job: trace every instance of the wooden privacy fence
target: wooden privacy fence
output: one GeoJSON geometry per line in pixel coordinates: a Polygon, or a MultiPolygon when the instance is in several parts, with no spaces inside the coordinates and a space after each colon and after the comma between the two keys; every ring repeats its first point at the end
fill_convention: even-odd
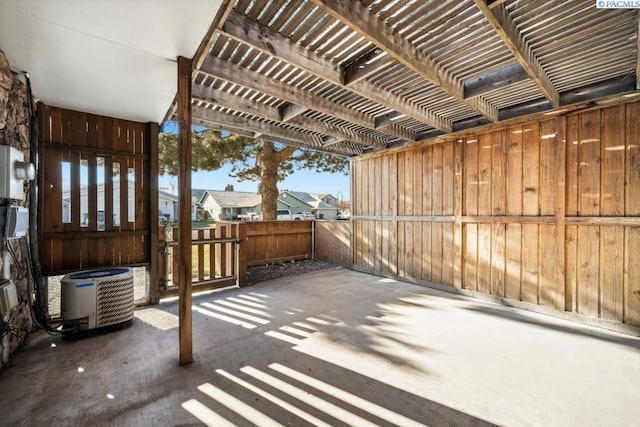
{"type": "Polygon", "coordinates": [[[351,245],[351,225],[350,221],[317,221],[315,224],[315,258],[319,260],[346,267],[351,267],[352,262],[351,245]]]}
{"type": "Polygon", "coordinates": [[[574,318],[620,329],[622,324],[640,326],[640,131],[640,103],[634,102],[507,126],[500,125],[434,143],[358,158],[353,164],[354,190],[352,194],[354,268],[432,283],[498,299],[507,299],[519,306],[570,312],[574,318]]]}
{"type": "Polygon", "coordinates": [[[157,187],[152,177],[157,174],[157,144],[158,126],[154,123],[141,123],[69,110],[38,103],[39,150],[38,235],[40,247],[40,258],[43,274],[49,276],[82,269],[128,265],[155,265],[157,221],[157,187]]]}
{"type": "MultiPolygon", "coordinates": [[[[313,221],[266,221],[264,222],[238,223],[224,222],[217,223],[214,228],[196,230],[192,230],[192,283],[194,292],[218,288],[236,284],[242,286],[246,284],[247,276],[247,267],[270,264],[275,262],[312,259],[313,221]]],[[[161,251],[159,295],[163,297],[177,295],[179,282],[178,228],[165,232],[161,232],[160,252],[161,251]]]]}

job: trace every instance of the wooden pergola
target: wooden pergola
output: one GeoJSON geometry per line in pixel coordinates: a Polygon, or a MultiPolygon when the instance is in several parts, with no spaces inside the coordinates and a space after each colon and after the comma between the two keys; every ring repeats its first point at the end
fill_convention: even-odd
{"type": "MultiPolygon", "coordinates": [[[[638,16],[637,10],[595,8],[594,1],[502,0],[477,0],[416,2],[404,0],[356,1],[322,0],[228,0],[223,3],[191,66],[179,60],[181,90],[165,119],[180,122],[182,147],[180,160],[183,171],[190,171],[188,125],[192,123],[230,132],[352,157],[399,147],[428,146],[488,125],[514,123],[640,98],[638,16]]],[[[190,310],[190,285],[187,280],[182,289],[181,363],[191,361],[190,310]]],[[[190,238],[186,224],[181,224],[183,276],[188,278],[190,238]]],[[[188,174],[181,174],[181,211],[187,213],[190,202],[188,174]]],[[[461,207],[456,207],[456,230],[461,228],[461,207]]],[[[356,216],[365,224],[379,216],[356,216]]],[[[433,216],[421,219],[440,222],[449,217],[433,216]]],[[[398,221],[397,212],[386,219],[398,221]]],[[[451,238],[461,245],[459,236],[451,238]]],[[[455,161],[462,161],[454,151],[455,161]]],[[[376,178],[359,175],[360,179],[376,178]]]]}
{"type": "MultiPolygon", "coordinates": [[[[596,8],[593,1],[505,1],[465,0],[457,2],[419,2],[391,0],[354,2],[309,0],[225,1],[193,63],[192,110],[194,124],[349,156],[414,143],[445,134],[556,109],[577,109],[604,97],[626,94],[636,89],[638,72],[638,11],[596,8]]],[[[166,118],[175,118],[175,108],[171,109],[166,118]]]]}

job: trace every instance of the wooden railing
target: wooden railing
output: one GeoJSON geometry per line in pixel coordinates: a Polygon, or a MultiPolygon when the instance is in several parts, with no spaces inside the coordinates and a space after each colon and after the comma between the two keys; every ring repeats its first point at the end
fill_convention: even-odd
{"type": "MultiPolygon", "coordinates": [[[[233,285],[244,286],[247,281],[247,267],[270,264],[276,262],[309,259],[313,258],[313,221],[265,221],[245,223],[219,222],[213,228],[192,230],[192,285],[194,291],[208,290],[233,285]]],[[[177,276],[179,270],[178,243],[178,228],[159,233],[161,257],[159,292],[160,297],[177,295],[179,280],[177,276]]]]}

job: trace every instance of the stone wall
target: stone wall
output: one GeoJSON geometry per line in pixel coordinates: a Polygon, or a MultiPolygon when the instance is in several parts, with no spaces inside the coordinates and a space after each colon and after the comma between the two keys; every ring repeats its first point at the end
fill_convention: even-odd
{"type": "MultiPolygon", "coordinates": [[[[30,123],[29,103],[26,85],[11,70],[7,59],[0,49],[0,145],[10,145],[24,152],[25,159],[29,159],[30,135],[29,127],[30,123]]],[[[9,350],[11,355],[22,345],[33,327],[33,322],[29,302],[29,290],[34,288],[34,283],[31,272],[27,249],[29,244],[28,240],[31,236],[9,241],[15,255],[11,262],[11,277],[18,290],[19,306],[12,311],[9,321],[10,329],[10,346],[9,350]]],[[[25,182],[25,201],[12,203],[25,206],[29,205],[28,194],[31,183],[25,182]]],[[[0,198],[0,205],[8,204],[8,200],[0,198]]],[[[0,369],[3,365],[0,361],[0,369]]]]}

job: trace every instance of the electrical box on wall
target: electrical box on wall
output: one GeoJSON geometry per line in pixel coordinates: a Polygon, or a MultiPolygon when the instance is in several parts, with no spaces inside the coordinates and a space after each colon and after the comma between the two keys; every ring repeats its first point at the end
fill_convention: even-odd
{"type": "Polygon", "coordinates": [[[29,211],[27,208],[18,206],[9,206],[6,219],[6,239],[14,239],[22,237],[26,235],[29,225],[29,211]]]}
{"type": "Polygon", "coordinates": [[[14,308],[18,305],[18,300],[16,288],[14,284],[9,281],[0,281],[0,315],[4,316],[10,312],[14,308]]]}
{"type": "Polygon", "coordinates": [[[0,145],[0,198],[22,200],[24,197],[23,180],[33,180],[35,176],[35,170],[32,164],[25,162],[23,153],[19,150],[9,146],[4,145],[0,145]]]}

